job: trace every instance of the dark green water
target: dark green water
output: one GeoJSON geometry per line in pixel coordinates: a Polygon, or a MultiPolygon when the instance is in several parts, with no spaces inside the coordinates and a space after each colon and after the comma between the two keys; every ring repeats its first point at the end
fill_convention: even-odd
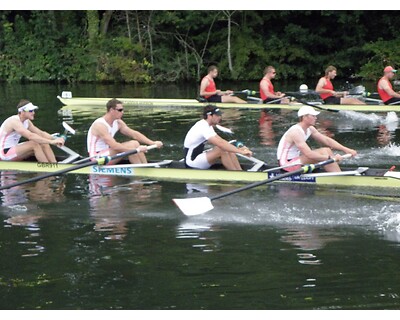
{"type": "MultiPolygon", "coordinates": [[[[45,180],[1,193],[0,214],[0,309],[399,309],[400,302],[400,203],[362,196],[358,193],[377,193],[377,190],[319,189],[311,187],[266,186],[215,202],[216,209],[210,213],[187,219],[171,204],[171,198],[184,196],[188,193],[206,192],[210,195],[233,189],[235,185],[212,185],[164,182],[152,182],[114,177],[92,177],[71,175],[45,180]]],[[[70,147],[84,154],[86,132],[91,122],[103,111],[62,109],[56,95],[69,88],[75,96],[106,96],[193,97],[197,88],[169,86],[145,87],[78,85],[74,87],[30,84],[0,87],[0,115],[2,119],[13,113],[20,98],[28,98],[40,107],[36,121],[37,125],[50,132],[60,131],[62,120],[69,120],[78,133],[67,142],[70,147]]],[[[321,114],[318,125],[341,142],[359,150],[359,157],[349,163],[365,166],[389,167],[397,164],[400,154],[398,125],[385,115],[345,114],[321,114]]],[[[128,109],[125,114],[125,122],[149,136],[165,141],[165,148],[148,154],[149,158],[180,158],[182,142],[186,131],[199,117],[198,111],[190,109],[128,109]]],[[[255,156],[267,160],[275,158],[276,145],[284,130],[296,120],[293,112],[272,114],[259,126],[259,112],[241,111],[225,111],[223,124],[233,128],[239,138],[255,151],[255,156]]],[[[1,172],[1,184],[24,179],[33,175],[1,172]]]]}

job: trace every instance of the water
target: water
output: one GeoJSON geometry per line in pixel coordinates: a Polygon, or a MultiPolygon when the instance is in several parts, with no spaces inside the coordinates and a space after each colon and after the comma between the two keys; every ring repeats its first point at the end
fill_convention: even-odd
{"type": "MultiPolygon", "coordinates": [[[[0,281],[0,309],[316,309],[398,309],[400,304],[400,204],[396,198],[388,199],[372,197],[380,191],[365,189],[339,189],[270,185],[215,201],[215,211],[187,219],[171,204],[171,198],[202,192],[213,195],[237,188],[231,184],[217,185],[146,181],[121,177],[92,177],[71,175],[49,179],[1,193],[0,212],[0,281]]],[[[69,146],[83,154],[85,149],[85,135],[90,124],[102,111],[62,109],[56,97],[63,90],[71,89],[76,96],[127,96],[192,97],[196,88],[168,86],[144,87],[79,85],[72,87],[38,84],[4,85],[0,87],[2,118],[12,114],[20,98],[27,97],[40,107],[36,121],[37,125],[51,132],[61,131],[62,120],[68,120],[78,133],[67,141],[69,146]]],[[[350,113],[337,114],[325,113],[320,115],[319,128],[336,139],[358,150],[360,155],[351,164],[387,168],[398,164],[400,149],[396,118],[390,115],[350,113]]],[[[124,116],[127,123],[147,135],[164,141],[165,149],[148,153],[148,158],[181,158],[182,140],[187,130],[199,117],[198,110],[183,109],[128,109],[124,116]]],[[[274,112],[261,119],[258,111],[225,111],[223,124],[235,131],[234,138],[244,141],[260,159],[274,159],[277,143],[284,130],[297,119],[292,112],[274,112]]],[[[27,178],[34,175],[1,172],[1,184],[27,178]]]]}

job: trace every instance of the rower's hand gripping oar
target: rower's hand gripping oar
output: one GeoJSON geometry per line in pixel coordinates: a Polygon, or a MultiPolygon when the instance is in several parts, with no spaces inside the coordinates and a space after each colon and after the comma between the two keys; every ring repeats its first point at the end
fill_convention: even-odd
{"type": "MultiPolygon", "coordinates": [[[[336,162],[335,158],[332,158],[325,161],[314,164],[308,164],[303,166],[299,169],[294,171],[275,176],[269,179],[253,183],[234,190],[211,197],[203,197],[180,199],[173,199],[173,201],[178,207],[185,215],[190,216],[199,215],[207,212],[213,209],[212,201],[219,199],[250,189],[295,175],[309,173],[316,169],[320,168],[329,164],[336,162]]],[[[349,158],[353,155],[347,154],[341,157],[344,158],[349,158]]]]}
{"type": "MultiPolygon", "coordinates": [[[[29,179],[11,184],[0,186],[0,190],[10,189],[11,188],[25,184],[34,182],[50,177],[55,176],[62,175],[69,172],[81,169],[87,167],[95,165],[104,165],[108,163],[113,160],[125,157],[142,152],[143,147],[139,147],[139,148],[124,152],[111,156],[105,156],[94,159],[87,163],[77,165],[73,165],[67,168],[54,172],[42,175],[29,179]]],[[[157,148],[157,145],[152,145],[145,147],[146,151],[157,148]]]]}

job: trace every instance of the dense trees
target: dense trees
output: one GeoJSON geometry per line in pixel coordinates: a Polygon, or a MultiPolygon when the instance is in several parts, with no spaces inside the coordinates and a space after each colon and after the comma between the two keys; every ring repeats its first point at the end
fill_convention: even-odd
{"type": "Polygon", "coordinates": [[[263,68],[268,64],[276,65],[282,78],[303,78],[319,76],[327,64],[336,65],[345,77],[376,78],[385,64],[400,65],[400,37],[398,33],[400,22],[395,11],[117,11],[0,11],[0,79],[6,81],[111,81],[134,82],[198,80],[209,64],[218,64],[222,72],[221,77],[227,79],[253,80],[261,78],[263,68]]]}

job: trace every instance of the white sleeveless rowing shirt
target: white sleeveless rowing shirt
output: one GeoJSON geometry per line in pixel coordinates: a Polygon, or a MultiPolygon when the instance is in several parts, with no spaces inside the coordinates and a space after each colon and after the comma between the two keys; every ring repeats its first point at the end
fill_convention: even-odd
{"type": "Polygon", "coordinates": [[[301,133],[306,142],[311,135],[311,130],[309,127],[305,133],[304,131],[299,124],[295,124],[287,130],[285,134],[282,137],[279,143],[277,151],[277,159],[279,160],[283,159],[287,160],[291,160],[300,156],[301,152],[300,151],[295,144],[286,141],[286,137],[288,133],[293,131],[294,130],[298,130],[300,135],[301,133]]]}
{"type": "MultiPolygon", "coordinates": [[[[5,130],[5,126],[6,128],[8,122],[13,121],[11,120],[16,119],[19,121],[21,120],[17,114],[6,119],[3,123],[0,128],[0,147],[2,150],[11,148],[15,146],[19,143],[21,136],[20,134],[15,131],[7,132],[5,130]]],[[[29,125],[29,120],[26,120],[22,122],[24,128],[28,129],[29,125]]]]}
{"type": "Polygon", "coordinates": [[[106,126],[109,134],[110,134],[113,138],[118,131],[119,131],[119,127],[118,120],[114,120],[114,121],[111,127],[103,117],[102,117],[95,120],[89,129],[87,136],[87,149],[90,156],[95,155],[99,152],[106,150],[110,148],[105,142],[105,141],[92,133],[92,128],[94,124],[99,123],[100,123],[106,126]]]}

